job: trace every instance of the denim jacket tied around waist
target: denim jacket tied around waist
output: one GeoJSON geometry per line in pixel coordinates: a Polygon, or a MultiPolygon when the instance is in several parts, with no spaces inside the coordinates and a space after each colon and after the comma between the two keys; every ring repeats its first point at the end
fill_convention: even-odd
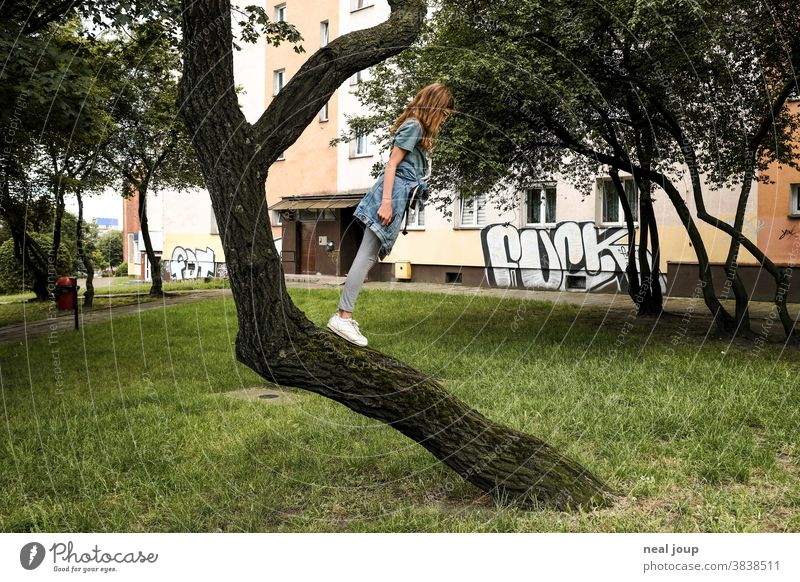
{"type": "MultiPolygon", "coordinates": [[[[397,166],[392,193],[392,215],[391,222],[387,225],[383,225],[377,213],[382,203],[385,167],[381,172],[376,182],[358,204],[354,213],[355,217],[374,232],[381,242],[378,258],[383,259],[389,254],[397,238],[402,227],[403,217],[409,196],[415,186],[419,185],[419,193],[428,187],[423,180],[417,178],[414,168],[409,162],[403,161],[397,166]]],[[[425,199],[420,197],[417,209],[421,209],[425,199]]]]}

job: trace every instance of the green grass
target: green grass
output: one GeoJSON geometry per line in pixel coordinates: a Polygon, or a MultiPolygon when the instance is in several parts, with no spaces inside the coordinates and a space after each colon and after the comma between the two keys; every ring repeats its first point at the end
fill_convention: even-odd
{"type": "MultiPolygon", "coordinates": [[[[100,310],[123,305],[135,304],[150,301],[149,292],[151,283],[119,277],[117,278],[104,278],[95,280],[95,296],[92,310],[100,310]],[[103,295],[128,295],[125,297],[103,297],[103,295]]],[[[13,295],[0,295],[0,327],[18,323],[42,320],[48,318],[55,301],[37,302],[33,293],[22,293],[13,295]]],[[[170,292],[203,289],[217,289],[229,286],[226,279],[211,279],[208,283],[203,280],[193,280],[165,282],[162,287],[165,292],[170,292]]],[[[82,307],[82,298],[85,292],[85,286],[81,285],[79,292],[79,302],[82,307]]]]}
{"type": "MultiPolygon", "coordinates": [[[[224,393],[265,383],[233,357],[236,322],[233,302],[219,300],[189,304],[118,318],[60,334],[53,343],[43,336],[25,344],[0,345],[3,427],[0,481],[0,531],[799,531],[800,508],[798,352],[769,347],[756,352],[744,343],[731,344],[680,334],[666,323],[658,340],[640,322],[630,331],[624,318],[604,318],[604,312],[530,301],[367,290],[360,296],[358,319],[372,344],[441,379],[457,395],[493,419],[542,437],[585,464],[624,496],[615,506],[582,514],[497,508],[423,449],[395,431],[314,394],[285,388],[286,396],[270,402],[233,399],[224,393]]],[[[315,322],[323,323],[337,304],[338,290],[294,290],[293,297],[315,322]]]]}

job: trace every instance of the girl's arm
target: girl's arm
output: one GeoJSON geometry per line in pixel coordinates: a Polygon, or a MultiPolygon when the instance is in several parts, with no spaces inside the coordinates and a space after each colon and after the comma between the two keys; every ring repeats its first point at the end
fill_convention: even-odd
{"type": "Polygon", "coordinates": [[[393,186],[397,167],[404,158],[407,152],[400,147],[394,146],[391,153],[384,172],[384,177],[382,201],[381,205],[377,213],[383,225],[387,225],[391,222],[392,216],[392,198],[393,186]]]}

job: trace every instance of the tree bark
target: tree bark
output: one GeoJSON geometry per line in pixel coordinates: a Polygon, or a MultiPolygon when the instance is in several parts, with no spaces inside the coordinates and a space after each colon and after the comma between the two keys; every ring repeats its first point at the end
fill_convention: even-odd
{"type": "MultiPolygon", "coordinates": [[[[61,234],[62,223],[65,206],[63,187],[58,182],[55,186],[54,199],[55,197],[55,207],[52,240],[51,248],[48,254],[48,272],[52,272],[57,276],[48,278],[48,289],[49,293],[53,293],[55,286],[56,278],[58,275],[56,271],[58,263],[57,262],[61,239],[61,234]]],[[[73,273],[67,273],[64,275],[70,275],[73,273]]]]}
{"type": "Polygon", "coordinates": [[[32,289],[38,301],[48,301],[51,297],[48,281],[47,256],[36,240],[26,234],[25,217],[26,200],[21,204],[12,199],[8,168],[4,168],[4,175],[0,180],[2,184],[0,191],[0,210],[11,232],[15,257],[23,269],[23,277],[27,269],[33,276],[32,289]]]}
{"type": "MultiPolygon", "coordinates": [[[[638,313],[641,302],[641,288],[639,279],[639,275],[636,264],[636,256],[635,249],[636,233],[631,208],[626,196],[623,185],[619,177],[619,171],[615,168],[611,168],[610,175],[622,207],[628,233],[628,260],[626,268],[626,272],[628,281],[628,293],[633,301],[638,313]]],[[[640,234],[640,246],[642,236],[640,234]]]]}
{"type": "Polygon", "coordinates": [[[663,293],[661,287],[660,258],[660,243],[657,224],[651,198],[652,183],[643,180],[640,184],[640,214],[639,218],[641,227],[644,234],[640,235],[639,260],[643,291],[643,299],[639,314],[644,315],[661,315],[663,308],[663,293]],[[647,259],[648,237],[649,239],[649,246],[652,251],[652,268],[647,259]]]}
{"type": "Polygon", "coordinates": [[[150,236],[146,207],[147,193],[151,175],[151,171],[147,169],[147,175],[137,188],[138,194],[138,209],[140,222],[140,226],[145,247],[145,253],[150,267],[152,283],[149,291],[149,295],[155,297],[161,297],[163,296],[160,258],[155,254],[150,236]]]}
{"type": "Polygon", "coordinates": [[[93,284],[94,270],[90,255],[86,253],[83,242],[83,204],[82,193],[79,188],[75,193],[77,198],[78,206],[78,216],[76,230],[76,236],[78,256],[83,263],[87,273],[86,282],[86,287],[84,293],[84,308],[91,308],[93,304],[94,289],[93,284]]]}
{"type": "Polygon", "coordinates": [[[626,159],[594,149],[557,123],[551,123],[550,128],[565,146],[575,152],[617,169],[631,173],[639,181],[649,181],[660,186],[666,193],[686,230],[697,256],[701,292],[705,303],[711,314],[716,325],[723,331],[729,330],[733,318],[716,297],[707,252],[702,238],[687,206],[677,189],[664,174],[650,170],[646,170],[626,159]]]}
{"type": "Polygon", "coordinates": [[[237,359],[271,382],[306,389],[341,403],[357,413],[382,421],[414,440],[472,484],[499,500],[528,507],[540,504],[560,508],[606,503],[611,497],[607,488],[591,473],[536,437],[496,424],[448,393],[437,381],[395,359],[371,349],[357,348],[313,325],[293,303],[286,290],[280,258],[274,244],[265,203],[265,182],[269,166],[302,132],[330,96],[352,74],[402,51],[416,39],[427,9],[424,0],[390,0],[391,18],[378,26],[341,36],[311,56],[253,126],[241,114],[234,89],[231,48],[230,5],[227,0],[183,1],[184,71],[180,84],[179,111],[189,127],[218,222],[239,324],[236,342],[237,359]]]}

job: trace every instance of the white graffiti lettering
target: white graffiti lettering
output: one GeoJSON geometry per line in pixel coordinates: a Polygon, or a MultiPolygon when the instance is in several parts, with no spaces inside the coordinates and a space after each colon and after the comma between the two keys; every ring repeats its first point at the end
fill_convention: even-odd
{"type": "Polygon", "coordinates": [[[212,248],[190,250],[179,246],[174,247],[168,267],[172,280],[194,279],[209,276],[215,276],[215,254],[212,248]]]}
{"type": "MultiPolygon", "coordinates": [[[[481,232],[481,238],[487,278],[491,286],[557,290],[614,291],[627,291],[627,280],[625,269],[627,262],[628,244],[618,242],[627,237],[627,228],[600,228],[592,221],[579,222],[569,221],[558,223],[554,228],[540,229],[529,228],[520,230],[510,224],[494,224],[486,226],[481,232]]],[[[662,290],[666,293],[666,277],[661,273],[660,280],[662,290]]],[[[646,253],[648,261],[652,268],[652,255],[648,249],[646,253]]]]}

